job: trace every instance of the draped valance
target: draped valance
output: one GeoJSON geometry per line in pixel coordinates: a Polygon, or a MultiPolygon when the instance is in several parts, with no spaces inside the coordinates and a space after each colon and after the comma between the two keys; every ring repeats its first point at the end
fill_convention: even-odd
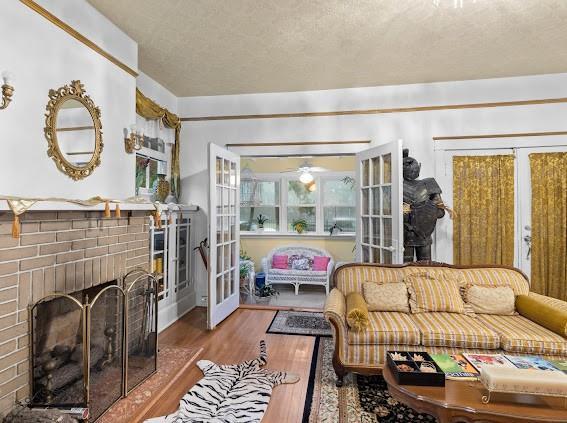
{"type": "Polygon", "coordinates": [[[181,121],[178,116],[165,109],[147,97],[137,88],[136,91],[136,113],[141,116],[147,119],[159,119],[167,127],[175,130],[175,142],[172,148],[171,159],[171,177],[172,191],[179,200],[181,192],[180,181],[179,146],[179,140],[181,125],[181,121]]]}

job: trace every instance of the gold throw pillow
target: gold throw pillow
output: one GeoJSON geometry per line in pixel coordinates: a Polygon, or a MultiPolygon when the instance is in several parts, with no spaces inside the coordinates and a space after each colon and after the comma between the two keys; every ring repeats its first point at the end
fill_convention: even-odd
{"type": "Polygon", "coordinates": [[[555,307],[539,299],[525,295],[520,295],[516,297],[516,307],[520,315],[564,337],[567,337],[567,311],[555,307]]]}
{"type": "Polygon", "coordinates": [[[472,309],[476,313],[481,314],[504,315],[515,315],[515,295],[513,289],[507,286],[500,286],[496,287],[492,286],[471,285],[467,287],[466,294],[466,302],[472,309]]]}
{"type": "Polygon", "coordinates": [[[369,322],[369,314],[366,302],[361,294],[357,292],[354,292],[347,295],[346,304],[347,322],[350,328],[356,331],[362,331],[368,326],[369,322]]]}
{"type": "Polygon", "coordinates": [[[388,283],[380,284],[373,282],[366,282],[362,284],[363,291],[363,295],[368,307],[368,311],[385,311],[410,313],[408,298],[408,292],[406,284],[402,282],[396,283],[388,283]]]}
{"type": "Polygon", "coordinates": [[[465,305],[460,293],[461,280],[448,276],[436,276],[428,274],[421,273],[409,275],[403,279],[407,285],[410,298],[409,300],[411,313],[436,312],[440,312],[465,313],[465,305]]]}

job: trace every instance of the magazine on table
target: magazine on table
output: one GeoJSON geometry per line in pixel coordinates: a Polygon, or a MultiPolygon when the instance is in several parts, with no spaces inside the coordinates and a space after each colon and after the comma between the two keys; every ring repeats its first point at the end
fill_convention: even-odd
{"type": "Polygon", "coordinates": [[[559,372],[560,370],[556,368],[553,364],[546,360],[540,357],[534,356],[526,356],[508,355],[504,356],[513,363],[517,368],[522,369],[542,370],[559,372]]]}
{"type": "Polygon", "coordinates": [[[476,380],[479,375],[478,371],[472,366],[462,354],[430,354],[430,355],[438,366],[442,369],[445,374],[447,379],[458,380],[476,380]]]}
{"type": "Polygon", "coordinates": [[[559,370],[564,371],[562,372],[567,373],[567,360],[549,360],[549,361],[553,366],[559,370]]]}
{"type": "Polygon", "coordinates": [[[502,354],[474,354],[464,353],[463,356],[480,372],[482,367],[486,365],[511,368],[515,368],[517,367],[502,354]]]}

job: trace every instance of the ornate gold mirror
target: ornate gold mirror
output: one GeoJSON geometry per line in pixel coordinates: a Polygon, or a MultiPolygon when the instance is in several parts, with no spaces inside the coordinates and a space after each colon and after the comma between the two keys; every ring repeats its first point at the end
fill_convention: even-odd
{"type": "Polygon", "coordinates": [[[74,180],[82,179],[90,175],[100,163],[100,158],[103,147],[100,117],[100,111],[89,96],[85,93],[83,84],[77,80],[56,90],[49,90],[49,101],[46,107],[46,125],[44,129],[46,138],[49,146],[47,153],[54,161],[59,169],[74,180]]]}

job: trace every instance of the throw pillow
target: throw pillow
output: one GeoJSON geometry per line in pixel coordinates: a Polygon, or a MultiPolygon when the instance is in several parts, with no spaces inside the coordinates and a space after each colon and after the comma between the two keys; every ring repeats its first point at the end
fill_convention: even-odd
{"type": "Polygon", "coordinates": [[[411,274],[403,279],[407,285],[410,298],[410,308],[412,313],[433,312],[440,312],[465,313],[465,304],[461,296],[460,291],[461,281],[451,276],[431,275],[427,273],[411,274]]]}
{"type": "Polygon", "coordinates": [[[496,287],[492,286],[471,285],[466,288],[466,303],[471,306],[474,312],[480,314],[507,315],[515,315],[515,296],[514,292],[510,287],[504,286],[500,286],[496,287]]]}
{"type": "Polygon", "coordinates": [[[389,283],[379,284],[372,282],[366,282],[362,284],[363,291],[363,295],[368,307],[368,311],[386,311],[410,313],[410,310],[408,300],[408,291],[407,286],[404,282],[396,283],[389,283]]]}
{"type": "Polygon", "coordinates": [[[362,295],[358,292],[354,292],[347,295],[346,302],[347,322],[350,328],[356,331],[363,331],[369,324],[369,315],[367,305],[362,295]]]}
{"type": "Polygon", "coordinates": [[[288,256],[286,255],[273,255],[272,260],[272,268],[279,269],[288,269],[288,256]]]}
{"type": "Polygon", "coordinates": [[[289,257],[288,264],[289,262],[289,268],[293,269],[294,270],[310,270],[312,265],[312,259],[308,257],[301,255],[291,255],[293,256],[289,257]]]}
{"type": "Polygon", "coordinates": [[[330,257],[322,256],[314,256],[313,261],[313,270],[316,271],[326,271],[328,265],[330,261],[330,257]]]}
{"type": "Polygon", "coordinates": [[[567,311],[553,306],[537,298],[525,295],[517,295],[515,304],[519,314],[536,323],[564,337],[567,337],[567,311]]]}

